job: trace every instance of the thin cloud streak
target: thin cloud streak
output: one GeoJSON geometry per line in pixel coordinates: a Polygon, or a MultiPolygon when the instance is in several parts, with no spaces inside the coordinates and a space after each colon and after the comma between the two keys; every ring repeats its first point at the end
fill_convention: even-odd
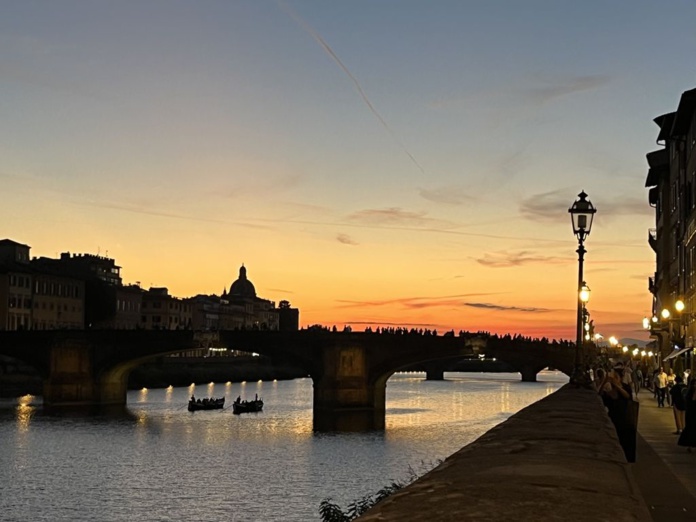
{"type": "Polygon", "coordinates": [[[343,71],[347,75],[354,85],[365,104],[369,109],[413,163],[424,175],[426,174],[424,169],[394,132],[369,99],[357,79],[345,65],[333,50],[317,32],[303,19],[296,13],[282,0],[278,0],[279,7],[284,11],[308,33],[322,48],[326,53],[343,71]]]}
{"type": "Polygon", "coordinates": [[[213,223],[226,225],[231,224],[242,227],[267,230],[271,228],[263,225],[256,225],[251,223],[237,222],[212,218],[200,217],[141,208],[120,204],[92,202],[88,201],[73,201],[73,203],[79,206],[90,206],[100,208],[105,208],[133,213],[183,220],[213,223]]]}
{"type": "Polygon", "coordinates": [[[451,306],[461,306],[466,303],[461,302],[463,298],[478,297],[494,295],[499,295],[500,293],[492,292],[494,293],[475,293],[436,297],[410,297],[382,300],[360,301],[340,300],[336,301],[343,304],[337,307],[341,309],[354,308],[380,307],[398,305],[411,309],[416,309],[432,307],[451,306]]]}
{"type": "Polygon", "coordinates": [[[359,243],[354,240],[349,236],[346,234],[338,234],[336,238],[338,242],[348,245],[358,245],[359,243]]]}
{"type": "Polygon", "coordinates": [[[418,191],[420,196],[425,199],[433,202],[459,206],[464,204],[464,203],[476,201],[476,198],[470,195],[470,191],[463,187],[449,186],[432,189],[426,189],[422,188],[418,191]]]}
{"type": "Polygon", "coordinates": [[[458,228],[461,226],[455,223],[426,217],[427,213],[422,211],[420,212],[407,211],[397,207],[382,209],[366,209],[353,213],[347,217],[348,220],[371,224],[383,225],[402,224],[409,226],[428,225],[437,225],[448,228],[458,228]]]}
{"type": "Polygon", "coordinates": [[[543,104],[567,95],[599,88],[609,83],[611,78],[606,75],[587,75],[585,76],[580,76],[564,78],[556,81],[556,85],[549,85],[527,89],[522,92],[530,101],[543,104]]]}
{"type": "MultiPolygon", "coordinates": [[[[573,240],[561,240],[524,236],[510,236],[462,231],[449,228],[439,228],[431,226],[402,226],[379,223],[358,223],[346,221],[323,221],[281,218],[259,218],[251,217],[244,221],[238,221],[187,215],[116,203],[92,201],[74,200],[70,202],[78,206],[91,206],[99,208],[108,208],[114,210],[175,219],[231,225],[271,231],[272,227],[256,223],[290,224],[306,225],[328,227],[337,227],[409,232],[447,234],[455,236],[468,237],[475,237],[487,239],[500,239],[512,241],[535,242],[546,245],[570,245],[573,240]]],[[[621,247],[644,248],[644,243],[634,243],[608,242],[596,241],[594,245],[606,245],[614,248],[621,247]]],[[[450,227],[462,226],[453,223],[427,218],[422,218],[424,223],[434,224],[440,223],[450,227]]],[[[379,212],[373,213],[365,213],[361,211],[354,214],[354,218],[363,218],[380,215],[379,212]]],[[[422,214],[405,212],[402,217],[413,219],[422,214]]],[[[386,217],[386,212],[381,216],[386,217]]],[[[395,212],[393,216],[399,215],[395,212]]]]}
{"type": "MultiPolygon", "coordinates": [[[[524,217],[533,221],[544,222],[557,222],[560,216],[567,215],[567,210],[572,204],[574,200],[568,198],[568,191],[564,189],[529,196],[520,202],[519,208],[520,212],[524,217]]],[[[648,204],[647,199],[618,197],[610,204],[604,205],[593,200],[594,207],[601,209],[602,217],[609,217],[635,215],[651,215],[654,211],[648,204]]]]}
{"type": "Polygon", "coordinates": [[[487,253],[481,258],[476,259],[476,262],[484,266],[495,268],[506,268],[532,264],[567,264],[573,260],[570,258],[566,258],[550,256],[544,256],[526,251],[522,251],[515,253],[500,252],[493,254],[487,253]]]}
{"type": "Polygon", "coordinates": [[[499,305],[488,303],[464,303],[464,305],[475,308],[479,308],[488,310],[521,312],[530,313],[545,313],[550,312],[553,310],[544,308],[530,307],[525,307],[509,306],[499,305]]]}

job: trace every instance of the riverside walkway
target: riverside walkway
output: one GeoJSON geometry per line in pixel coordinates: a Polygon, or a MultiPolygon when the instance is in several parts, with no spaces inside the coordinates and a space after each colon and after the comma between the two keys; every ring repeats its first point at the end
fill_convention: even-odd
{"type": "Polygon", "coordinates": [[[407,521],[439,522],[461,520],[500,522],[513,520],[530,521],[596,522],[600,521],[679,522],[696,520],[696,455],[677,445],[672,408],[658,408],[650,390],[642,390],[638,395],[640,404],[636,463],[627,464],[613,427],[596,392],[565,386],[559,391],[524,409],[450,457],[442,464],[410,485],[391,496],[357,519],[362,522],[407,521]]]}
{"type": "Polygon", "coordinates": [[[669,522],[696,521],[696,455],[696,451],[687,452],[686,448],[678,446],[672,407],[659,408],[651,390],[644,389],[639,392],[640,409],[638,424],[637,456],[636,463],[632,465],[634,474],[654,522],[669,522]]]}

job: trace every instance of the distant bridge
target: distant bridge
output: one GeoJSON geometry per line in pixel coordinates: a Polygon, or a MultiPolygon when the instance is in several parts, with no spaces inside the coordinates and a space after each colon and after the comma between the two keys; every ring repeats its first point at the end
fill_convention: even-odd
{"type": "Polygon", "coordinates": [[[443,336],[408,334],[333,332],[321,330],[303,330],[291,332],[244,330],[221,331],[214,334],[189,331],[109,330],[65,331],[40,331],[0,332],[0,354],[18,359],[36,368],[44,381],[43,400],[46,411],[66,411],[72,409],[91,411],[125,407],[128,376],[132,369],[155,357],[211,346],[263,354],[280,363],[286,362],[304,369],[314,382],[313,418],[315,431],[360,431],[385,428],[386,381],[394,372],[421,364],[437,378],[452,361],[484,355],[504,361],[518,370],[525,381],[535,381],[538,372],[550,365],[570,375],[573,363],[573,349],[537,342],[528,343],[469,333],[458,336],[443,336]]]}

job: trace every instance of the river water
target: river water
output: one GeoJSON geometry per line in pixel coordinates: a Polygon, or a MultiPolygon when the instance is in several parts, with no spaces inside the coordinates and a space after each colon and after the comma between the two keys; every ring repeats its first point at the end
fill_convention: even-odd
{"type": "Polygon", "coordinates": [[[518,374],[488,374],[448,373],[445,381],[424,381],[424,373],[396,374],[388,381],[386,428],[385,432],[315,434],[312,430],[312,379],[273,382],[221,383],[188,387],[134,391],[128,393],[129,418],[60,418],[41,415],[40,400],[30,397],[0,401],[0,521],[226,521],[317,521],[320,500],[330,497],[342,506],[409,475],[409,467],[421,474],[524,407],[552,393],[568,380],[562,373],[542,372],[537,383],[521,383],[518,374]],[[265,401],[263,413],[234,416],[231,409],[188,412],[185,405],[192,392],[198,397],[224,395],[229,406],[238,395],[251,399],[256,393],[265,401]]]}

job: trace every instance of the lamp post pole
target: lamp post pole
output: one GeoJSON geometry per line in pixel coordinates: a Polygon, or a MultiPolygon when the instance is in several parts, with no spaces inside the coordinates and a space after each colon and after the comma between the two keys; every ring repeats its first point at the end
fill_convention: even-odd
{"type": "Polygon", "coordinates": [[[596,209],[588,199],[585,192],[581,191],[577,199],[568,211],[571,215],[573,231],[578,240],[578,249],[577,249],[579,265],[578,274],[578,281],[576,297],[577,301],[576,342],[573,374],[570,381],[577,386],[585,386],[588,382],[587,374],[584,370],[582,358],[583,334],[583,316],[584,304],[589,298],[589,289],[585,286],[583,275],[584,255],[586,251],[584,247],[584,241],[590,233],[593,219],[596,209]]]}
{"type": "Polygon", "coordinates": [[[575,376],[579,379],[582,364],[581,349],[583,341],[583,317],[584,303],[581,295],[584,284],[583,270],[584,256],[586,251],[584,247],[584,241],[580,237],[577,251],[578,255],[578,263],[579,267],[578,274],[577,299],[576,344],[575,348],[574,371],[575,376]]]}

